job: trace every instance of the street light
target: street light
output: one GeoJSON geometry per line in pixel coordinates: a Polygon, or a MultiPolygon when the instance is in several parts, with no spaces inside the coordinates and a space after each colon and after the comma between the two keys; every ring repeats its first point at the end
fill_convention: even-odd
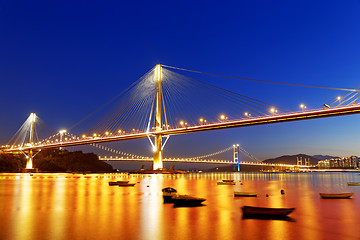
{"type": "Polygon", "coordinates": [[[301,104],[300,107],[302,110],[303,112],[305,108],[306,110],[306,106],[303,104],[301,104]]]}
{"type": "Polygon", "coordinates": [[[339,100],[339,106],[341,103],[340,100],[341,102],[341,97],[339,95],[337,98],[338,102],[339,100]]]}
{"type": "Polygon", "coordinates": [[[66,133],[66,130],[61,130],[59,131],[60,137],[60,142],[62,142],[63,134],[66,133]]]}

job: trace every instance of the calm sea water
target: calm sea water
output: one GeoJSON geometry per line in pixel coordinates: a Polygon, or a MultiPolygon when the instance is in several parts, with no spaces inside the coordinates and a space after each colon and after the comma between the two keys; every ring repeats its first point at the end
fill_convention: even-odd
{"type": "Polygon", "coordinates": [[[0,239],[170,239],[339,239],[360,239],[360,186],[347,186],[347,182],[360,182],[360,173],[201,173],[200,174],[168,175],[90,174],[86,175],[60,174],[0,174],[0,239]],[[296,209],[287,220],[243,219],[240,207],[244,205],[276,207],[295,207],[296,209]],[[172,204],[163,204],[161,189],[169,186],[176,188],[180,194],[187,194],[206,198],[205,206],[174,208],[172,204]],[[319,198],[319,192],[355,192],[352,199],[327,200],[319,198]],[[256,198],[234,198],[233,190],[257,192],[261,194],[256,198]],[[108,186],[108,181],[127,179],[136,183],[135,187],[108,186]],[[233,179],[237,181],[236,186],[217,185],[217,182],[223,179],[233,179]],[[281,189],[285,190],[285,195],[280,194],[281,189]]]}

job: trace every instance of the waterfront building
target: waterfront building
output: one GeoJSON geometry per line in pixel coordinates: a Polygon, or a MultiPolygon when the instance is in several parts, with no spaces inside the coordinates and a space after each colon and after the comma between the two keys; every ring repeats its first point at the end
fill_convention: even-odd
{"type": "Polygon", "coordinates": [[[358,158],[355,156],[351,156],[349,157],[339,158],[326,160],[322,160],[318,162],[318,168],[323,169],[357,169],[358,167],[358,158]]]}

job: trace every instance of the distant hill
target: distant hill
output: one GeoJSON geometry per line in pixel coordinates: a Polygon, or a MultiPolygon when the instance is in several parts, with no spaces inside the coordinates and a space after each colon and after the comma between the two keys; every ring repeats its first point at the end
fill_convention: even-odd
{"type": "Polygon", "coordinates": [[[319,160],[324,160],[333,159],[340,158],[336,156],[322,155],[314,155],[313,157],[319,160]]]}
{"type": "Polygon", "coordinates": [[[302,164],[306,163],[305,162],[304,159],[310,159],[310,163],[311,165],[315,165],[318,163],[319,159],[315,158],[315,157],[303,154],[299,154],[295,155],[286,155],[271,159],[264,160],[263,162],[268,163],[277,163],[288,164],[297,165],[297,158],[302,158],[302,164]]]}

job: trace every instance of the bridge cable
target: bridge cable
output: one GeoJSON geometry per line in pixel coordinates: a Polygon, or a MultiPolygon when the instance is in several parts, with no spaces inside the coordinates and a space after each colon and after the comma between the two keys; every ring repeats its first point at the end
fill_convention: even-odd
{"type": "Polygon", "coordinates": [[[222,77],[237,79],[249,81],[261,82],[266,83],[276,84],[283,85],[296,86],[300,87],[317,88],[323,89],[338,90],[342,91],[359,92],[360,90],[356,89],[339,88],[329,87],[317,86],[300,84],[286,83],[280,82],[270,81],[255,79],[245,78],[230,76],[225,75],[217,74],[210,73],[187,69],[176,67],[165,65],[161,65],[164,67],[180,70],[185,71],[197,73],[202,74],[211,75],[215,76],[222,77]]]}

